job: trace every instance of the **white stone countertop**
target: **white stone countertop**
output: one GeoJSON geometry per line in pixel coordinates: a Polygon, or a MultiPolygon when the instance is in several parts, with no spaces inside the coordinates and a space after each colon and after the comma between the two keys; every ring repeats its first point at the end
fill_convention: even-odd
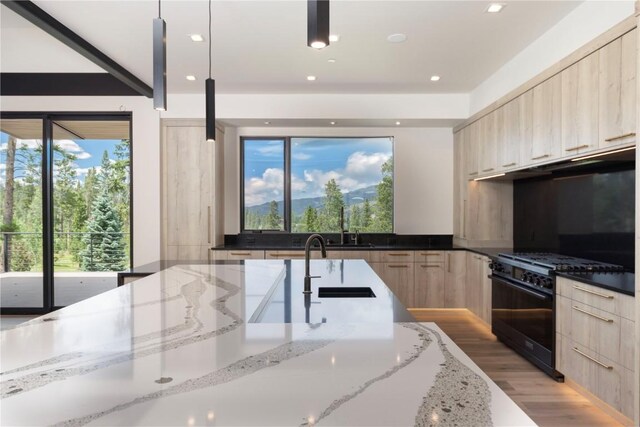
{"type": "Polygon", "coordinates": [[[393,322],[393,296],[363,261],[345,261],[330,267],[331,261],[313,260],[311,273],[324,275],[314,286],[340,286],[336,278],[351,286],[371,286],[377,298],[362,298],[346,301],[312,298],[310,323],[296,323],[299,309],[291,308],[291,324],[263,318],[267,323],[248,323],[255,311],[278,306],[280,290],[290,275],[290,306],[296,306],[301,288],[298,270],[303,261],[293,261],[288,270],[283,261],[255,261],[232,265],[200,265],[176,266],[0,333],[0,425],[5,426],[32,425],[107,425],[111,426],[152,425],[280,426],[285,425],[367,426],[440,425],[477,426],[527,426],[536,424],[433,323],[393,322]]]}

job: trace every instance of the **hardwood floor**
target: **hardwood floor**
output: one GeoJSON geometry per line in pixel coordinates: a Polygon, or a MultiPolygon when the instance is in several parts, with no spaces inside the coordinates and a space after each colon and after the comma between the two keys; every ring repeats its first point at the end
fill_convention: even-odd
{"type": "Polygon", "coordinates": [[[547,376],[519,355],[495,338],[486,324],[466,309],[449,310],[445,309],[410,309],[417,321],[434,322],[508,395],[540,426],[622,426],[619,422],[595,406],[587,399],[564,383],[558,383],[547,376]]]}

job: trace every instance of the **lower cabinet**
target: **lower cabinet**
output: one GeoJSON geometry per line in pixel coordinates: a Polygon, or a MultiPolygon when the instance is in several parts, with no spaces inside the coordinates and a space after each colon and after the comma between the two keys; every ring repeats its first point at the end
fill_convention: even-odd
{"type": "Polygon", "coordinates": [[[465,288],[466,278],[466,263],[467,251],[460,250],[458,251],[446,251],[444,271],[444,308],[466,308],[465,288]]]}
{"type": "Polygon", "coordinates": [[[467,269],[466,282],[466,290],[465,295],[467,308],[489,325],[491,322],[491,281],[488,277],[490,273],[489,264],[489,258],[472,252],[467,252],[467,259],[466,265],[467,269]]]}
{"type": "Polygon", "coordinates": [[[233,260],[265,259],[265,250],[214,250],[212,249],[210,258],[212,261],[233,260]]]}
{"type": "Polygon", "coordinates": [[[407,262],[395,262],[387,263],[371,262],[370,266],[395,295],[406,308],[415,307],[414,298],[414,267],[413,263],[407,262]]]}
{"type": "Polygon", "coordinates": [[[414,270],[415,275],[414,290],[414,306],[422,308],[440,308],[445,307],[445,270],[444,263],[440,262],[434,262],[430,263],[415,263],[414,270]]]}

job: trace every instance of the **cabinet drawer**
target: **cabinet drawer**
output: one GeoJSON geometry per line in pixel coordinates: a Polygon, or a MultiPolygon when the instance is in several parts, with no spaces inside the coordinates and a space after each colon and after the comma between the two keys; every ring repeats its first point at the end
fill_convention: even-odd
{"type": "Polygon", "coordinates": [[[394,262],[390,263],[370,263],[371,268],[375,271],[386,285],[395,295],[405,307],[414,307],[414,264],[403,262],[394,262]]]}
{"type": "Polygon", "coordinates": [[[570,338],[557,334],[556,339],[557,347],[557,369],[567,377],[574,381],[626,416],[633,418],[633,373],[620,365],[571,340],[570,338]]]}
{"type": "Polygon", "coordinates": [[[559,276],[557,279],[556,293],[580,303],[586,304],[595,308],[606,311],[633,321],[635,310],[634,306],[635,302],[634,298],[629,296],[565,278],[559,276]]]}
{"type": "Polygon", "coordinates": [[[238,260],[259,259],[264,259],[264,250],[229,250],[223,252],[226,252],[226,259],[231,260],[238,260]]]}
{"type": "Polygon", "coordinates": [[[352,250],[347,250],[345,251],[329,251],[327,256],[333,259],[362,259],[369,262],[370,256],[370,251],[352,250]]]}
{"type": "MultiPolygon", "coordinates": [[[[285,251],[265,251],[265,259],[304,259],[306,253],[302,250],[294,251],[296,250],[287,250],[285,251]]],[[[314,256],[316,251],[311,252],[311,258],[320,257],[320,253],[321,252],[317,251],[317,256],[314,256]]]]}
{"type": "Polygon", "coordinates": [[[634,370],[634,346],[633,341],[634,323],[617,315],[562,297],[558,297],[557,305],[558,311],[558,330],[565,336],[570,338],[576,343],[630,370],[634,370]]]}
{"type": "Polygon", "coordinates": [[[414,303],[415,307],[424,308],[441,308],[445,307],[445,287],[444,289],[445,276],[444,263],[440,262],[418,262],[414,264],[414,284],[415,288],[414,295],[414,303]]]}
{"type": "Polygon", "coordinates": [[[420,251],[414,251],[414,258],[415,262],[428,263],[443,263],[445,260],[445,251],[428,251],[422,250],[420,251]]]}
{"type": "Polygon", "coordinates": [[[414,251],[399,251],[372,251],[370,255],[370,260],[373,262],[392,263],[397,262],[401,263],[406,262],[414,262],[414,251]]]}

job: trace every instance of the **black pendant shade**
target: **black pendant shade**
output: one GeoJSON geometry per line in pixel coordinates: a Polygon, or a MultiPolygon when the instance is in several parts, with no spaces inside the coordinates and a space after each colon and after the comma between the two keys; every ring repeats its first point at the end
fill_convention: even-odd
{"type": "Polygon", "coordinates": [[[211,78],[207,78],[205,84],[206,112],[206,138],[207,142],[215,142],[215,133],[216,129],[215,124],[215,80],[211,78]]]}
{"type": "Polygon", "coordinates": [[[166,57],[166,22],[160,17],[153,20],[153,95],[154,109],[164,111],[167,109],[166,57]]]}
{"type": "Polygon", "coordinates": [[[330,44],[329,38],[330,28],[330,13],[329,0],[307,0],[308,46],[317,49],[322,49],[330,44]]]}

